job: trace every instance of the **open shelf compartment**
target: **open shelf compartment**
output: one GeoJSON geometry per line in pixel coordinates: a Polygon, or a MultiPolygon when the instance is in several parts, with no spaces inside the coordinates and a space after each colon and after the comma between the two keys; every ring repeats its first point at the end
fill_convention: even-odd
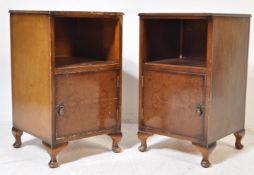
{"type": "Polygon", "coordinates": [[[120,37],[120,31],[119,18],[113,17],[97,17],[55,17],[54,20],[55,58],[55,65],[56,69],[73,69],[76,67],[80,69],[81,67],[85,69],[86,67],[91,66],[97,67],[99,66],[116,65],[120,64],[120,56],[121,54],[118,48],[122,47],[119,41],[120,37]]]}
{"type": "Polygon", "coordinates": [[[202,68],[206,67],[207,41],[208,19],[172,19],[144,18],[143,21],[143,60],[145,64],[157,65],[161,64],[165,65],[198,67],[202,68]]]}

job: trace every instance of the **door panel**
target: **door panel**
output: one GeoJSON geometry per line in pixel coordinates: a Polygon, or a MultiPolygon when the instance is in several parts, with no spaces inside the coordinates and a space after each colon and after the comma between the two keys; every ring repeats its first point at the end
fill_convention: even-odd
{"type": "Polygon", "coordinates": [[[107,71],[103,72],[94,72],[75,74],[70,74],[58,75],[56,78],[56,113],[55,111],[56,119],[57,137],[72,136],[70,135],[79,134],[85,132],[96,131],[106,129],[110,129],[116,126],[117,110],[118,99],[117,90],[117,71],[107,71]],[[59,106],[60,105],[64,108],[62,112],[59,106]]]}
{"type": "Polygon", "coordinates": [[[143,104],[144,111],[143,118],[143,123],[144,127],[154,128],[161,131],[182,136],[196,138],[200,138],[203,136],[204,126],[204,105],[204,76],[200,75],[196,75],[175,73],[162,72],[154,71],[144,71],[143,104]]]}

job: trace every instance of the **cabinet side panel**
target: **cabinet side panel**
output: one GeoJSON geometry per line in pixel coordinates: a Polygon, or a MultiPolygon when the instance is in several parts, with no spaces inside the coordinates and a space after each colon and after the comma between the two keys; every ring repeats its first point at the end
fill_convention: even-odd
{"type": "Polygon", "coordinates": [[[247,74],[248,54],[249,26],[249,18],[214,17],[213,36],[212,73],[211,92],[211,108],[208,121],[208,142],[211,143],[221,138],[244,128],[245,116],[245,107],[246,85],[247,74]]]}
{"type": "Polygon", "coordinates": [[[51,52],[50,37],[51,31],[50,20],[50,16],[44,15],[35,15],[13,14],[11,16],[11,42],[12,76],[13,116],[13,125],[18,128],[40,138],[49,143],[51,143],[52,128],[51,107],[52,94],[51,89],[51,52]]]}

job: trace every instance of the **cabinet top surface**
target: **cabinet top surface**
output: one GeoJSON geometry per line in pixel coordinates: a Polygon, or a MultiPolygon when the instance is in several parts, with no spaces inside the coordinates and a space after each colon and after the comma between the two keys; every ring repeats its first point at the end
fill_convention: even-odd
{"type": "Polygon", "coordinates": [[[235,14],[219,13],[139,13],[139,16],[142,17],[251,17],[251,15],[249,14],[235,14]]]}
{"type": "Polygon", "coordinates": [[[104,16],[102,15],[111,16],[121,16],[125,14],[121,12],[104,12],[88,11],[36,11],[30,10],[32,11],[22,10],[10,10],[9,13],[12,14],[25,14],[42,15],[60,15],[66,15],[64,16],[71,15],[81,15],[79,16],[86,15],[84,16],[88,15],[93,16],[93,15],[98,16],[104,16]]]}

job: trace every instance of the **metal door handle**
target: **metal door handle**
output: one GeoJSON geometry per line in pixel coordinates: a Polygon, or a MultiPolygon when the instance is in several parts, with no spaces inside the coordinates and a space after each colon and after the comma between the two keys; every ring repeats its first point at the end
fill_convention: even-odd
{"type": "Polygon", "coordinates": [[[203,106],[200,104],[198,104],[196,108],[196,111],[199,116],[202,116],[203,112],[203,106]]]}
{"type": "Polygon", "coordinates": [[[63,104],[59,104],[56,106],[58,115],[63,116],[64,114],[64,105],[63,104]]]}

